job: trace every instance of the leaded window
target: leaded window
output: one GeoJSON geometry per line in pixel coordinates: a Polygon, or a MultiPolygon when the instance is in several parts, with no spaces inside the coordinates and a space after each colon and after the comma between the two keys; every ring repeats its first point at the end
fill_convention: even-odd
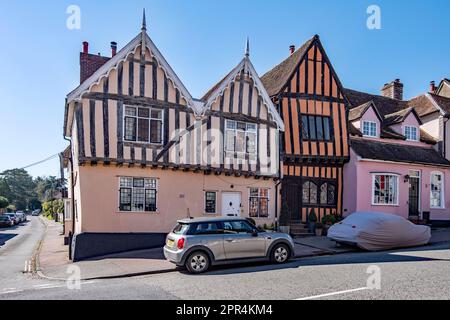
{"type": "Polygon", "coordinates": [[[119,210],[127,212],[155,212],[157,209],[157,204],[156,200],[157,196],[157,183],[156,179],[146,178],[142,178],[120,177],[119,202],[119,210]]]}
{"type": "Polygon", "coordinates": [[[250,188],[249,209],[249,216],[257,218],[265,218],[269,217],[269,189],[265,188],[250,188]]]}
{"type": "Polygon", "coordinates": [[[126,141],[147,143],[158,144],[162,144],[162,135],[163,119],[162,110],[151,108],[125,106],[124,123],[124,140],[126,141]]]}
{"type": "Polygon", "coordinates": [[[256,154],[257,150],[257,126],[256,124],[241,122],[230,120],[226,120],[225,146],[227,152],[231,152],[251,154],[256,154]]]}

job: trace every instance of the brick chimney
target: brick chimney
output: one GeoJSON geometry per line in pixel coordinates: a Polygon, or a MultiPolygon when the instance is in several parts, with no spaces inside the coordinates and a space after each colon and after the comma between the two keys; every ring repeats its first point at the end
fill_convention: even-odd
{"type": "Polygon", "coordinates": [[[97,55],[89,53],[89,42],[83,42],[83,50],[80,54],[80,83],[82,83],[98,70],[102,66],[111,58],[101,56],[100,54],[97,55]]]}
{"type": "Polygon", "coordinates": [[[381,90],[381,95],[385,97],[398,100],[403,100],[403,90],[404,86],[403,83],[401,83],[400,79],[396,79],[390,83],[384,85],[384,86],[381,90]]]}
{"type": "Polygon", "coordinates": [[[115,42],[111,42],[111,46],[112,56],[113,58],[117,53],[117,43],[115,42]]]}
{"type": "Polygon", "coordinates": [[[290,52],[290,55],[294,54],[296,48],[295,45],[291,45],[289,48],[290,52]]]}
{"type": "Polygon", "coordinates": [[[431,81],[430,84],[430,93],[435,93],[437,88],[436,89],[435,81],[431,81]]]}

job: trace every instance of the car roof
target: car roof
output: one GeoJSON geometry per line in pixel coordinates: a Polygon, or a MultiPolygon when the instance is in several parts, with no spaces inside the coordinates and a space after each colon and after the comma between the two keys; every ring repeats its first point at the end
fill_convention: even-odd
{"type": "Polygon", "coordinates": [[[202,218],[198,218],[186,219],[178,220],[179,223],[184,224],[203,223],[214,222],[233,221],[246,221],[246,219],[244,218],[230,217],[213,217],[209,218],[203,217],[202,218]]]}

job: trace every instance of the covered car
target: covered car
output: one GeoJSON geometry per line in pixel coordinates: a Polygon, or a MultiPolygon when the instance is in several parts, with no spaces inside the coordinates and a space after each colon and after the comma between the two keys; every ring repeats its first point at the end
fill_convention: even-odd
{"type": "Polygon", "coordinates": [[[431,236],[431,227],[420,225],[416,225],[402,217],[385,213],[375,212],[356,212],[351,215],[339,223],[332,226],[328,231],[328,237],[336,242],[355,246],[368,251],[378,251],[398,248],[419,246],[427,244],[430,240],[431,236]]]}

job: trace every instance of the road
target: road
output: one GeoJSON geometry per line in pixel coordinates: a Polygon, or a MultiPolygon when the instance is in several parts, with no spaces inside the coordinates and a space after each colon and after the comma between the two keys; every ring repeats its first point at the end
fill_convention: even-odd
{"type": "Polygon", "coordinates": [[[415,299],[450,299],[450,244],[443,244],[414,249],[408,249],[377,253],[356,253],[303,259],[280,266],[265,264],[245,265],[216,269],[204,275],[196,276],[178,272],[139,277],[82,282],[80,289],[68,289],[66,282],[46,280],[23,274],[25,261],[29,259],[44,230],[38,219],[32,218],[28,224],[9,231],[0,231],[0,239],[13,237],[0,250],[0,299],[148,299],[263,299],[267,300],[282,299],[415,299]],[[377,285],[378,273],[380,277],[380,289],[374,289],[377,285]]]}

